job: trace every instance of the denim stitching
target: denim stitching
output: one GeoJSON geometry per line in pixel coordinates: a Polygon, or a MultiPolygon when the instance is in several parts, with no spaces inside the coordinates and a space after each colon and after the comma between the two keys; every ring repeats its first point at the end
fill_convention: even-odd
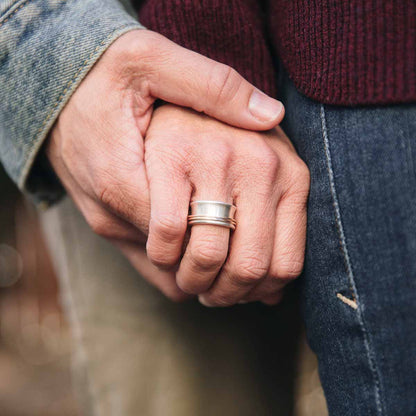
{"type": "Polygon", "coordinates": [[[414,180],[413,182],[415,182],[416,178],[416,172],[415,165],[413,160],[412,147],[412,143],[410,139],[411,135],[411,133],[410,135],[411,129],[409,117],[406,117],[406,129],[403,133],[407,144],[406,148],[407,160],[407,165],[409,173],[409,176],[412,176],[414,180]]]}
{"type": "Polygon", "coordinates": [[[380,378],[370,343],[370,336],[365,326],[361,308],[355,283],[353,271],[349,255],[345,236],[342,223],[338,199],[335,184],[329,143],[324,105],[321,103],[320,110],[321,122],[325,153],[331,193],[333,201],[333,205],[335,213],[337,227],[339,234],[341,248],[343,255],[354,298],[356,299],[357,305],[357,317],[364,336],[364,343],[367,355],[369,366],[373,376],[374,382],[374,389],[377,414],[382,416],[383,412],[381,401],[380,390],[380,378]]]}
{"type": "MultiPolygon", "coordinates": [[[[0,28],[7,22],[19,11],[31,1],[32,0],[24,0],[23,2],[12,11],[10,13],[4,20],[0,22],[0,28]]],[[[8,11],[7,11],[3,14],[2,18],[7,15],[8,11]]],[[[11,8],[16,6],[16,4],[15,4],[11,6],[11,8]]]]}
{"type": "Polygon", "coordinates": [[[356,301],[348,298],[344,296],[340,293],[337,293],[337,298],[339,299],[346,304],[352,308],[356,310],[357,308],[358,310],[358,305],[356,301]]]}

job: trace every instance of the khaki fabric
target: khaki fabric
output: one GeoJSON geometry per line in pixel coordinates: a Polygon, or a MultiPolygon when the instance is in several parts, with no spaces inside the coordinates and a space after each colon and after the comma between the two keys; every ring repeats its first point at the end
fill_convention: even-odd
{"type": "Polygon", "coordinates": [[[75,384],[85,415],[114,416],[201,416],[288,415],[309,416],[295,402],[295,391],[302,393],[302,378],[295,373],[299,367],[297,355],[301,332],[296,296],[289,294],[283,304],[273,308],[257,304],[240,305],[225,309],[208,309],[195,302],[176,304],[167,300],[138,274],[110,243],[92,233],[85,221],[69,199],[65,200],[41,215],[42,223],[60,281],[63,302],[71,323],[74,339],[74,364],[75,384]]]}

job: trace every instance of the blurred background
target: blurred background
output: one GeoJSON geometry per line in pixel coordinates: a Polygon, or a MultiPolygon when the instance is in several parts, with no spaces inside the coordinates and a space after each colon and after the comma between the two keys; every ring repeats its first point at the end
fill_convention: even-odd
{"type": "Polygon", "coordinates": [[[69,368],[71,343],[69,328],[62,312],[59,300],[57,280],[42,237],[34,208],[27,203],[7,176],[0,165],[0,375],[0,416],[79,416],[72,391],[69,368]]]}

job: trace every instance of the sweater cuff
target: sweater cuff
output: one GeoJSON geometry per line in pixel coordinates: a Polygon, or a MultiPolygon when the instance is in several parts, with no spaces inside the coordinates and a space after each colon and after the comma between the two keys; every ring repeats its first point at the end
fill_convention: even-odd
{"type": "Polygon", "coordinates": [[[0,159],[9,174],[22,190],[26,191],[39,200],[53,200],[62,191],[43,161],[36,170],[36,180],[28,182],[35,159],[43,143],[59,114],[77,87],[97,60],[118,37],[131,30],[143,28],[123,7],[118,0],[22,0],[5,2],[10,6],[4,10],[0,5],[0,86],[0,159]]]}

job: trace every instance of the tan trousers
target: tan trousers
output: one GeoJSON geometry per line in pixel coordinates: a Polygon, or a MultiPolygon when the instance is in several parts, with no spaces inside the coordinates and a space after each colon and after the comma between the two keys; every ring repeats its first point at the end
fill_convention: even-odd
{"type": "Polygon", "coordinates": [[[271,308],[258,304],[241,305],[226,309],[208,309],[195,302],[175,304],[167,300],[138,274],[110,243],[93,234],[70,200],[66,199],[40,216],[60,281],[62,297],[72,328],[75,342],[74,355],[75,385],[81,399],[85,415],[114,416],[201,416],[324,415],[322,394],[316,383],[316,367],[311,360],[302,359],[312,377],[298,376],[300,325],[296,297],[290,294],[281,306],[271,308]]]}

